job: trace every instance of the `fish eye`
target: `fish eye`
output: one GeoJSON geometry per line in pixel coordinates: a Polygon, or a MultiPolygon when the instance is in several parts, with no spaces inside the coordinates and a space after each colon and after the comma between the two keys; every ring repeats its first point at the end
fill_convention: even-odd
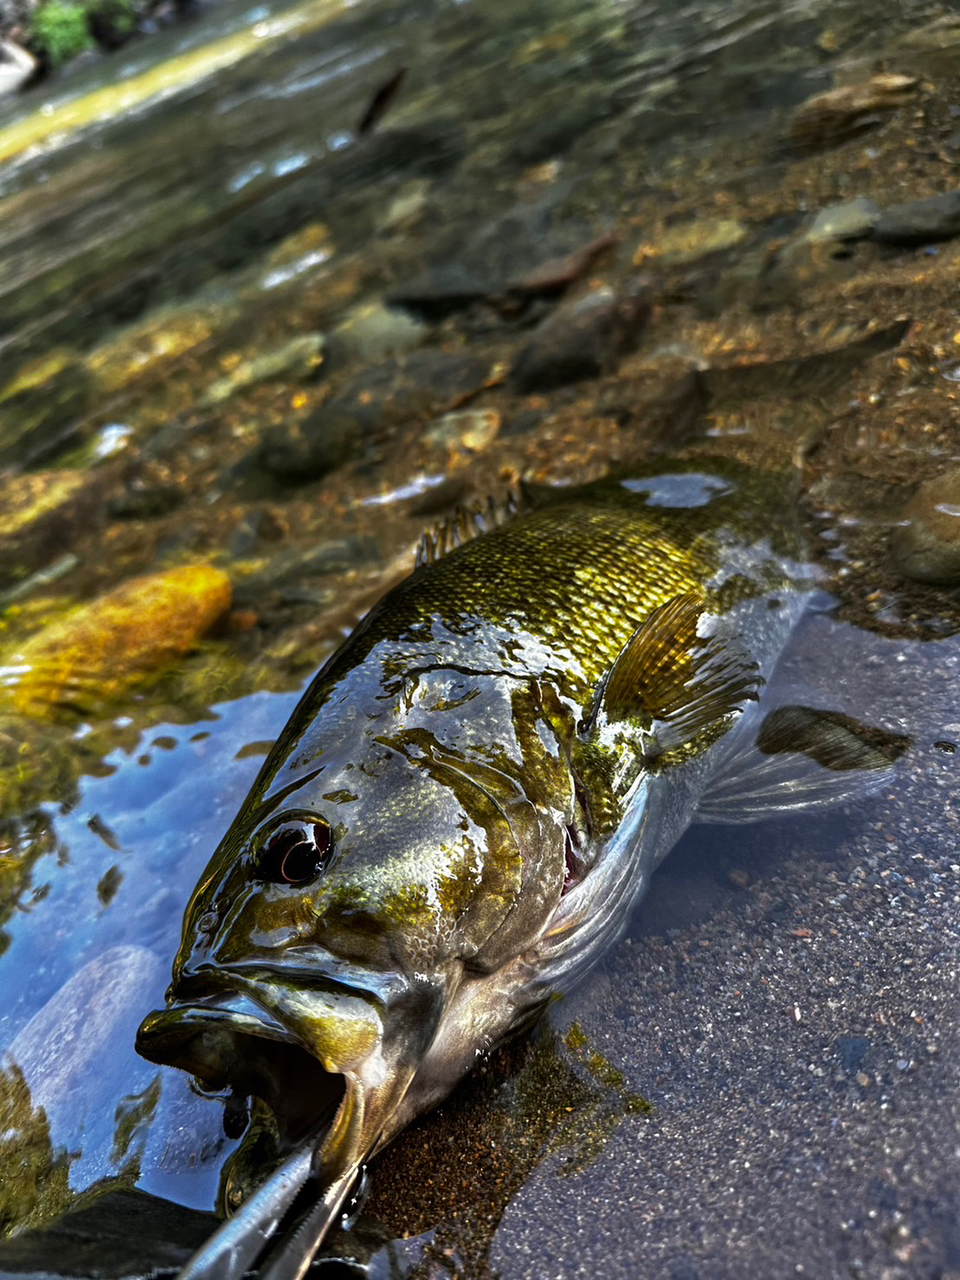
{"type": "Polygon", "coordinates": [[[271,829],[263,839],[257,859],[259,878],[266,881],[291,885],[302,885],[314,879],[326,863],[332,844],[332,835],[329,825],[312,817],[307,819],[288,819],[271,829]]]}

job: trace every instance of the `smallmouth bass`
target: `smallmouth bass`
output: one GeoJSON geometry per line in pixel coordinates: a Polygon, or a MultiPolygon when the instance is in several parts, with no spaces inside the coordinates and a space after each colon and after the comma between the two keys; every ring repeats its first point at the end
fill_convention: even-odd
{"type": "Polygon", "coordinates": [[[288,1215],[300,1225],[267,1259],[266,1277],[301,1276],[349,1196],[359,1167],[419,1114],[438,1103],[484,1053],[574,982],[620,934],[654,870],[693,820],[746,821],[849,796],[890,767],[906,741],[828,711],[771,704],[763,689],[814,587],[790,513],[791,481],[704,456],[634,469],[630,475],[537,495],[520,513],[459,545],[453,526],[425,542],[418,569],[382,599],[313,679],[189,902],[166,1010],[149,1015],[137,1036],[142,1055],[192,1071],[206,1087],[256,1099],[250,1144],[272,1133],[274,1173],[187,1267],[184,1277],[239,1277],[288,1215]]]}

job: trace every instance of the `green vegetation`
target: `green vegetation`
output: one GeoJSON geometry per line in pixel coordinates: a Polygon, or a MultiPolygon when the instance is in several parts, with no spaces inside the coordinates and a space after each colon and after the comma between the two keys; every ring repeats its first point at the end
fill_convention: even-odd
{"type": "Polygon", "coordinates": [[[61,0],[50,0],[36,12],[33,22],[33,29],[37,41],[46,52],[52,65],[56,67],[93,45],[93,39],[87,21],[87,11],[82,4],[61,0]]]}
{"type": "Polygon", "coordinates": [[[33,33],[35,44],[44,50],[53,69],[57,68],[86,49],[99,45],[106,50],[120,47],[137,29],[139,19],[137,0],[48,0],[38,10],[33,21],[33,33]]]}

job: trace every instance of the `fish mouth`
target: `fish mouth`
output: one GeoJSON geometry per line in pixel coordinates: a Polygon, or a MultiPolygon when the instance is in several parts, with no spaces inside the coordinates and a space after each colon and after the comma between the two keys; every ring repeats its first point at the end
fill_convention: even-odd
{"type": "Polygon", "coordinates": [[[180,978],[171,994],[169,1008],[149,1015],[138,1030],[137,1049],[147,1059],[191,1072],[204,1088],[262,1100],[276,1123],[277,1142],[265,1153],[253,1122],[222,1176],[222,1210],[236,1210],[181,1272],[180,1280],[240,1280],[267,1246],[269,1276],[302,1277],[325,1234],[349,1198],[364,1159],[374,1146],[396,1105],[391,1087],[379,1095],[375,1083],[391,1073],[382,1071],[382,1017],[371,997],[330,987],[292,985],[276,973],[238,974],[217,970],[205,976],[180,978]],[[250,1186],[242,1170],[235,1182],[233,1164],[246,1149],[250,1186]],[[279,1233],[277,1246],[267,1243],[279,1233]]]}
{"type": "Polygon", "coordinates": [[[206,966],[201,971],[180,975],[168,996],[168,1008],[148,1015],[137,1034],[137,1051],[149,1060],[190,1071],[204,1088],[260,1099],[272,1112],[279,1135],[276,1148],[261,1155],[257,1128],[252,1122],[233,1162],[247,1149],[251,1184],[236,1201],[231,1194],[243,1184],[224,1173],[225,1211],[243,1202],[181,1274],[180,1280],[239,1280],[269,1240],[303,1210],[304,1196],[312,1205],[287,1238],[276,1276],[302,1277],[324,1235],[348,1201],[363,1164],[404,1125],[408,1091],[434,1035],[443,1006],[442,993],[430,985],[393,980],[385,986],[368,974],[355,986],[329,976],[251,966],[235,970],[206,966]]]}
{"type": "MultiPolygon", "coordinates": [[[[245,1101],[254,1098],[265,1104],[276,1122],[278,1157],[284,1156],[310,1138],[318,1142],[330,1128],[344,1098],[348,1081],[342,1072],[330,1071],[307,1045],[250,997],[239,992],[222,991],[188,1004],[181,1004],[150,1015],[141,1026],[136,1043],[138,1053],[152,1061],[182,1069],[194,1077],[204,1092],[232,1094],[231,1101],[241,1102],[240,1115],[246,1115],[245,1101]]],[[[225,1125],[238,1113],[228,1100],[225,1125]]]]}
{"type": "Polygon", "coordinates": [[[248,1099],[265,1103],[277,1128],[273,1164],[299,1145],[310,1144],[314,1151],[313,1172],[325,1181],[340,1176],[349,1165],[358,1165],[380,1136],[375,1124],[379,1113],[391,1109],[389,1099],[381,1096],[372,1107],[371,1085],[393,1075],[383,1063],[383,1006],[375,994],[332,981],[306,984],[301,977],[266,968],[230,970],[214,967],[180,978],[168,997],[168,1009],[150,1014],[138,1030],[136,1050],[149,1060],[189,1071],[205,1091],[232,1091],[224,1121],[243,1124],[248,1099]]]}

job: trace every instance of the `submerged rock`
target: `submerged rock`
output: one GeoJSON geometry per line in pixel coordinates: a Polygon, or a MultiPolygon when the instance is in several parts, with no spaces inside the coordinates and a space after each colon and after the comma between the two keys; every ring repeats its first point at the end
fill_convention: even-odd
{"type": "Polygon", "coordinates": [[[5,656],[2,690],[11,706],[20,713],[44,717],[60,707],[84,710],[112,701],[133,686],[161,672],[196,646],[229,609],[232,595],[229,577],[219,569],[201,565],[186,566],[129,582],[99,600],[78,607],[5,656]]]}
{"type": "Polygon", "coordinates": [[[355,360],[369,362],[406,354],[421,345],[429,331],[427,327],[405,311],[378,303],[359,305],[351,310],[329,335],[326,351],[326,362],[329,368],[338,368],[355,360]]]}
{"type": "Polygon", "coordinates": [[[0,389],[0,465],[34,466],[61,453],[75,442],[83,416],[91,405],[95,389],[94,378],[77,353],[63,347],[49,352],[21,369],[15,378],[0,389]]]}
{"type": "MultiPolygon", "coordinates": [[[[671,227],[656,241],[656,254],[666,264],[682,264],[696,261],[701,258],[734,246],[742,242],[748,234],[747,228],[738,219],[698,219],[671,227]]],[[[634,264],[639,265],[649,254],[649,246],[642,244],[635,255],[634,264]]]]}
{"type": "Polygon", "coordinates": [[[473,455],[484,452],[498,435],[501,424],[501,415],[495,409],[471,409],[446,414],[433,423],[424,436],[425,443],[448,454],[448,465],[452,465],[464,455],[473,455]]]}
{"type": "Polygon", "coordinates": [[[482,387],[490,369],[487,360],[468,353],[429,348],[371,366],[351,380],[338,394],[308,415],[301,423],[269,432],[257,455],[261,466],[276,478],[286,482],[301,483],[317,479],[362,454],[370,442],[387,429],[410,418],[430,415],[448,407],[461,396],[482,387]]]}
{"type": "Polygon", "coordinates": [[[512,378],[520,393],[545,391],[582,380],[596,377],[616,366],[620,358],[632,349],[649,315],[649,299],[641,292],[617,296],[610,287],[604,287],[562,306],[538,326],[530,340],[521,350],[512,368],[512,378]]]}
{"type": "Polygon", "coordinates": [[[166,964],[145,946],[114,946],[86,964],[64,984],[21,1030],[9,1046],[8,1057],[23,1073],[34,1105],[43,1107],[55,1142],[75,1134],[84,1109],[92,1113],[103,1103],[111,1101],[120,1064],[115,1061],[117,1045],[130,1045],[126,1067],[131,1074],[146,1074],[132,1047],[143,991],[162,985],[166,964]],[[106,1070],[102,1058],[105,1045],[113,1046],[114,1060],[106,1070]],[[58,1046],[55,1055],[49,1051],[54,1042],[58,1046]]]}
{"type": "Polygon", "coordinates": [[[319,333],[309,333],[294,337],[281,346],[242,361],[210,386],[198,402],[201,408],[209,408],[222,403],[238,391],[261,382],[282,377],[293,379],[308,377],[321,362],[325,337],[319,333]]]}
{"type": "Polygon", "coordinates": [[[816,95],[799,106],[793,116],[790,129],[790,142],[799,150],[812,151],[838,144],[879,123],[884,113],[891,112],[911,100],[918,84],[916,77],[883,71],[862,82],[838,87],[816,95]]]}
{"type": "Polygon", "coordinates": [[[873,236],[879,242],[894,245],[910,246],[950,239],[960,233],[960,188],[949,192],[906,202],[892,206],[884,212],[874,227],[873,236]]]}
{"type": "Polygon", "coordinates": [[[466,239],[459,237],[421,273],[394,289],[388,301],[408,309],[428,320],[441,319],[484,298],[496,298],[511,294],[526,295],[558,292],[572,281],[613,238],[607,233],[598,237],[595,230],[586,220],[559,218],[556,208],[565,191],[561,184],[534,204],[520,204],[495,218],[466,239]]]}
{"type": "Polygon", "coordinates": [[[894,531],[891,540],[891,547],[896,565],[905,576],[920,582],[938,585],[953,585],[960,581],[960,469],[955,469],[922,484],[903,509],[902,522],[894,531]]]}
{"type": "Polygon", "coordinates": [[[39,568],[49,565],[64,553],[65,531],[84,525],[87,529],[102,518],[99,511],[100,487],[88,474],[78,470],[60,470],[31,473],[6,477],[0,490],[0,589],[7,600],[12,598],[10,592],[22,587],[39,568]]]}
{"type": "Polygon", "coordinates": [[[881,208],[870,197],[858,197],[851,200],[825,208],[818,213],[806,234],[808,242],[845,241],[868,236],[882,216],[881,208]]]}

